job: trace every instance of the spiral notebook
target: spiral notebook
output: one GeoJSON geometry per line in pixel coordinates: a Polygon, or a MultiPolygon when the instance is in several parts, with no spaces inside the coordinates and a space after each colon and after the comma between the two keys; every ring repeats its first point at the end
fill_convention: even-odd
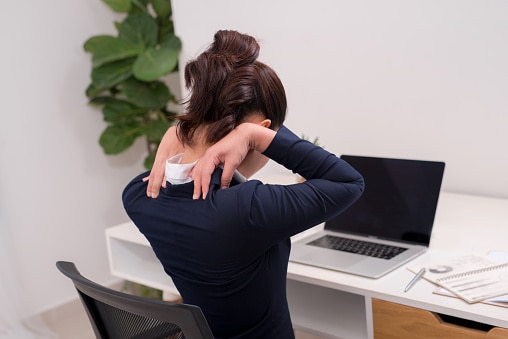
{"type": "MultiPolygon", "coordinates": [[[[427,268],[423,278],[436,284],[446,289],[462,299],[470,303],[474,303],[498,296],[508,294],[508,262],[499,261],[488,256],[479,254],[470,254],[454,258],[441,262],[434,262],[422,266],[427,268]]],[[[408,267],[409,270],[416,273],[423,267],[408,267]]]]}

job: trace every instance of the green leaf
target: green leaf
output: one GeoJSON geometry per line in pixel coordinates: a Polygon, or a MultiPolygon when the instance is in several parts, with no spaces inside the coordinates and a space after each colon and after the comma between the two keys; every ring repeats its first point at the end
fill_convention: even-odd
{"type": "Polygon", "coordinates": [[[97,88],[92,84],[90,84],[87,88],[85,93],[88,98],[92,98],[96,97],[100,94],[106,90],[107,89],[101,89],[97,88]]]}
{"type": "Polygon", "coordinates": [[[150,48],[138,56],[133,66],[133,73],[136,78],[143,81],[153,81],[158,79],[162,76],[169,73],[175,69],[178,59],[178,52],[169,48],[162,48],[158,49],[150,48]]]}
{"type": "Polygon", "coordinates": [[[125,281],[123,285],[121,290],[122,292],[126,292],[129,294],[140,296],[147,298],[162,300],[162,291],[148,286],[133,282],[129,281],[125,281]]]}
{"type": "Polygon", "coordinates": [[[104,120],[112,123],[115,125],[131,125],[135,123],[142,123],[144,114],[145,114],[146,110],[140,108],[125,101],[118,100],[113,102],[108,103],[104,106],[102,111],[104,120]]]}
{"type": "MultiPolygon", "coordinates": [[[[162,108],[160,114],[169,121],[171,121],[171,124],[175,119],[175,117],[179,114],[176,112],[170,111],[165,108],[162,108]]],[[[173,100],[173,102],[177,102],[174,100],[173,100]]],[[[174,99],[174,97],[172,98],[174,99]]]]}
{"type": "Polygon", "coordinates": [[[119,25],[119,39],[140,46],[149,47],[153,47],[157,44],[158,34],[158,27],[154,18],[147,14],[141,13],[130,15],[119,25]]]}
{"type": "Polygon", "coordinates": [[[98,45],[111,43],[114,40],[118,40],[114,37],[109,35],[97,35],[99,36],[94,36],[90,38],[84,43],[83,47],[86,52],[90,52],[93,53],[98,45]]]}
{"type": "Polygon", "coordinates": [[[92,80],[93,86],[99,89],[104,89],[112,87],[118,84],[132,75],[132,66],[135,60],[134,58],[131,58],[110,63],[98,68],[92,70],[91,76],[92,80]]]}
{"type": "Polygon", "coordinates": [[[148,170],[152,169],[155,160],[156,154],[156,150],[155,150],[151,152],[150,153],[145,159],[144,162],[144,168],[148,170]]]}
{"type": "Polygon", "coordinates": [[[129,0],[103,0],[113,11],[121,13],[128,13],[131,7],[131,1],[129,0]]]}
{"type": "Polygon", "coordinates": [[[160,20],[159,24],[160,30],[160,41],[161,41],[165,40],[168,35],[174,35],[174,25],[172,20],[168,19],[158,19],[160,20]]]}
{"type": "Polygon", "coordinates": [[[134,6],[132,6],[130,13],[131,14],[140,13],[140,12],[148,14],[147,5],[147,0],[131,0],[131,1],[134,6]]]}
{"type": "Polygon", "coordinates": [[[167,35],[163,41],[162,41],[160,46],[165,48],[169,48],[177,52],[178,53],[181,51],[182,45],[181,41],[177,36],[172,33],[167,35]]]}
{"type": "Polygon", "coordinates": [[[171,4],[170,0],[152,0],[152,6],[155,12],[159,18],[167,18],[171,16],[172,12],[171,4]]]}
{"type": "Polygon", "coordinates": [[[150,122],[145,126],[144,131],[144,133],[147,137],[149,141],[159,143],[169,127],[171,126],[170,122],[165,118],[162,119],[152,120],[148,121],[150,122]]]}
{"type": "Polygon", "coordinates": [[[116,101],[117,99],[111,96],[99,96],[92,98],[89,103],[91,104],[98,105],[103,105],[112,102],[116,101]]]}
{"type": "Polygon", "coordinates": [[[117,154],[122,152],[129,148],[134,142],[141,134],[139,128],[136,126],[108,126],[103,132],[100,137],[99,142],[100,145],[103,149],[106,154],[117,154]]]}
{"type": "Polygon", "coordinates": [[[137,45],[124,41],[117,39],[113,39],[115,40],[111,40],[107,43],[97,45],[94,51],[92,58],[92,67],[96,68],[107,63],[128,58],[139,55],[143,50],[142,46],[137,45]]]}
{"type": "Polygon", "coordinates": [[[122,83],[121,85],[124,95],[127,97],[128,101],[140,107],[150,109],[158,109],[166,106],[169,100],[174,100],[167,86],[163,83],[158,81],[154,82],[143,82],[131,77],[122,83]]]}

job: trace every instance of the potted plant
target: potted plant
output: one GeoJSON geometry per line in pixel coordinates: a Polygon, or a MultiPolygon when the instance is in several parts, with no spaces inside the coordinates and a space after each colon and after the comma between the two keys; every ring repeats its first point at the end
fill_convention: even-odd
{"type": "Polygon", "coordinates": [[[84,49],[92,55],[91,83],[85,91],[90,103],[101,108],[107,126],[100,136],[99,143],[106,154],[117,154],[129,149],[137,138],[144,137],[147,145],[147,154],[143,165],[148,169],[152,167],[158,145],[167,129],[172,124],[176,113],[168,110],[168,103],[176,101],[170,89],[161,79],[165,75],[178,71],[178,56],[181,50],[181,41],[174,33],[171,4],[169,0],[103,0],[113,11],[125,14],[124,20],[115,23],[118,35],[99,35],[89,38],[84,44],[84,49]]]}
{"type": "Polygon", "coordinates": [[[316,137],[311,141],[310,140],[305,134],[302,134],[301,137],[301,139],[306,140],[312,142],[313,144],[317,146],[321,146],[319,141],[319,137],[316,137]]]}
{"type": "MultiPolygon", "coordinates": [[[[121,22],[115,22],[117,36],[101,35],[93,36],[84,43],[84,50],[92,54],[91,83],[85,91],[90,103],[100,108],[107,125],[98,142],[106,154],[117,154],[129,149],[137,138],[144,137],[147,145],[147,155],[144,161],[144,168],[151,169],[158,146],[164,134],[173,121],[176,113],[168,110],[168,104],[177,100],[162,78],[171,73],[178,71],[178,56],[181,50],[181,41],[174,33],[170,0],[103,0],[112,10],[125,15],[121,22]]],[[[122,288],[125,292],[151,298],[162,299],[162,291],[126,280],[122,288]]]]}

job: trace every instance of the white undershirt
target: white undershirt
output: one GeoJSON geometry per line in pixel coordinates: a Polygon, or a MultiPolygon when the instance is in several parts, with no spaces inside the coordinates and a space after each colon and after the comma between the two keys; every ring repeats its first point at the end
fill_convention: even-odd
{"type": "Polygon", "coordinates": [[[166,179],[169,182],[174,185],[187,183],[191,181],[190,173],[193,168],[198,160],[192,163],[186,164],[181,164],[182,156],[183,158],[183,153],[171,157],[167,160],[165,169],[166,179]]]}
{"type": "MultiPolygon", "coordinates": [[[[183,157],[183,152],[170,158],[166,162],[165,173],[167,181],[174,185],[182,184],[187,183],[193,180],[190,175],[191,171],[199,159],[192,163],[186,164],[180,164],[183,157]]],[[[239,172],[236,169],[233,176],[238,182],[244,182],[248,180],[239,172]]]]}

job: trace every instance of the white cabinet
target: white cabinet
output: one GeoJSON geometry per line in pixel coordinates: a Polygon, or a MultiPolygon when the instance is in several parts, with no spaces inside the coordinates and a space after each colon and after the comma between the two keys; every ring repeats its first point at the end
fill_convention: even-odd
{"type": "MultiPolygon", "coordinates": [[[[288,280],[287,290],[294,328],[302,330],[329,338],[370,338],[367,332],[368,324],[365,297],[358,295],[294,280],[288,280]]],[[[106,236],[107,247],[111,273],[115,276],[164,291],[164,299],[171,300],[178,296],[178,292],[171,279],[164,271],[146,239],[138,230],[132,222],[128,222],[106,229],[106,236]]]]}
{"type": "Polygon", "coordinates": [[[106,229],[106,240],[110,269],[112,274],[123,279],[141,284],[158,289],[163,291],[164,299],[170,300],[179,294],[171,279],[164,271],[162,266],[156,257],[147,240],[138,230],[132,222],[129,222],[106,229]]]}
{"type": "Polygon", "coordinates": [[[358,339],[371,338],[369,333],[370,323],[370,307],[366,302],[370,303],[370,298],[355,294],[306,283],[300,281],[287,279],[287,293],[291,316],[294,328],[300,330],[327,338],[351,338],[358,339]]]}

